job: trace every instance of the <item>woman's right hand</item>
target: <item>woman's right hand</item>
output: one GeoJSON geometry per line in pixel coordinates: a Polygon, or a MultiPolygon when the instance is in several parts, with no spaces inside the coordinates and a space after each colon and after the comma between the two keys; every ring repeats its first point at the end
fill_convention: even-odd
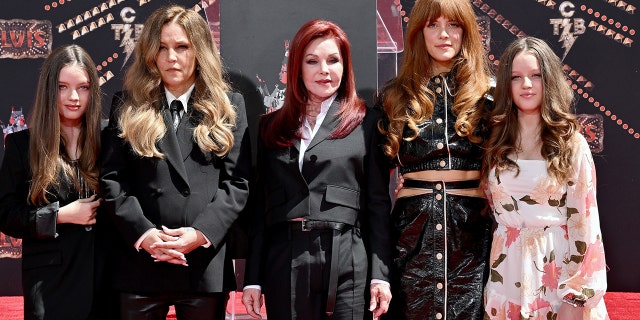
{"type": "Polygon", "coordinates": [[[76,200],[58,209],[57,223],[59,224],[66,223],[82,225],[94,225],[96,222],[96,217],[97,209],[103,199],[97,197],[97,195],[93,195],[93,196],[76,200]]]}
{"type": "Polygon", "coordinates": [[[262,305],[262,297],[261,290],[253,288],[247,288],[243,290],[242,302],[246,308],[247,312],[252,318],[257,319],[263,319],[260,313],[262,305]]]}

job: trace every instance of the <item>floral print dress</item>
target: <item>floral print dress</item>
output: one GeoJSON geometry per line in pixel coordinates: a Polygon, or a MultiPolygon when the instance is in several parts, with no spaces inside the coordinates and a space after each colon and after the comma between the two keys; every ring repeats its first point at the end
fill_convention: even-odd
{"type": "Polygon", "coordinates": [[[485,319],[555,319],[564,298],[573,298],[584,302],[583,319],[609,319],[603,297],[606,291],[606,266],[596,200],[596,179],[594,163],[586,140],[576,133],[575,140],[576,151],[573,162],[576,174],[564,185],[555,184],[547,173],[546,160],[516,160],[521,172],[516,176],[514,171],[505,171],[497,178],[493,169],[489,174],[487,190],[498,226],[494,232],[490,258],[490,276],[485,289],[485,319]]]}

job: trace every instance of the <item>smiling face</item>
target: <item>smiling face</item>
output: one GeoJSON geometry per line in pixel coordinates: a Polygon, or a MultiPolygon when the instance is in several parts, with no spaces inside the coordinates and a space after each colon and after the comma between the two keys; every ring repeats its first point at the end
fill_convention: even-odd
{"type": "Polygon", "coordinates": [[[195,81],[195,74],[196,64],[195,53],[184,29],[179,25],[175,23],[169,23],[162,27],[160,38],[160,46],[156,56],[156,65],[160,73],[163,84],[174,96],[178,97],[184,93],[195,81]]]}
{"type": "Polygon", "coordinates": [[[433,62],[433,73],[436,74],[449,71],[454,63],[454,59],[458,54],[462,45],[463,29],[458,21],[450,20],[442,15],[435,20],[427,22],[423,29],[423,35],[427,51],[433,62]]]}
{"type": "Polygon", "coordinates": [[[69,125],[75,125],[81,123],[90,101],[91,93],[91,85],[89,77],[86,71],[78,65],[69,65],[61,68],[58,81],[58,111],[61,123],[69,125]]]}
{"type": "Polygon", "coordinates": [[[519,114],[540,114],[541,110],[543,95],[543,86],[542,75],[537,58],[530,53],[524,51],[517,54],[512,62],[511,79],[511,90],[513,102],[517,106],[519,114]]]}
{"type": "Polygon", "coordinates": [[[337,91],[341,83],[343,72],[343,62],[339,47],[334,38],[318,38],[309,43],[304,53],[301,72],[303,81],[309,96],[309,101],[321,102],[327,99],[337,91]]]}

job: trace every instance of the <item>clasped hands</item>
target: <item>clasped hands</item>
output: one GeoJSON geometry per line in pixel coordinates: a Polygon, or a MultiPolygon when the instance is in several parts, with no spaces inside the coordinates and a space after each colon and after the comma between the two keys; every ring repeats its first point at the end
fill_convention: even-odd
{"type": "Polygon", "coordinates": [[[200,231],[190,227],[184,227],[172,229],[163,226],[162,230],[156,229],[150,232],[142,242],[141,247],[151,255],[155,262],[165,262],[179,265],[188,266],[186,254],[207,243],[206,239],[200,231]]]}

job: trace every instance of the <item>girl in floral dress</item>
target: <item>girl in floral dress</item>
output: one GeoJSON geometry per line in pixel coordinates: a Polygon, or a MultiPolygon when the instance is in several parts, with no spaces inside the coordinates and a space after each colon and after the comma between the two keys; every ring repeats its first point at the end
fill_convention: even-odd
{"type": "Polygon", "coordinates": [[[490,276],[485,289],[485,319],[608,319],[603,297],[606,291],[606,267],[596,199],[596,181],[595,168],[588,144],[579,132],[579,125],[570,109],[573,99],[573,93],[563,74],[561,61],[544,41],[531,37],[516,39],[506,50],[500,60],[495,97],[496,104],[491,119],[491,132],[483,165],[487,191],[498,226],[494,232],[490,258],[490,276]]]}

